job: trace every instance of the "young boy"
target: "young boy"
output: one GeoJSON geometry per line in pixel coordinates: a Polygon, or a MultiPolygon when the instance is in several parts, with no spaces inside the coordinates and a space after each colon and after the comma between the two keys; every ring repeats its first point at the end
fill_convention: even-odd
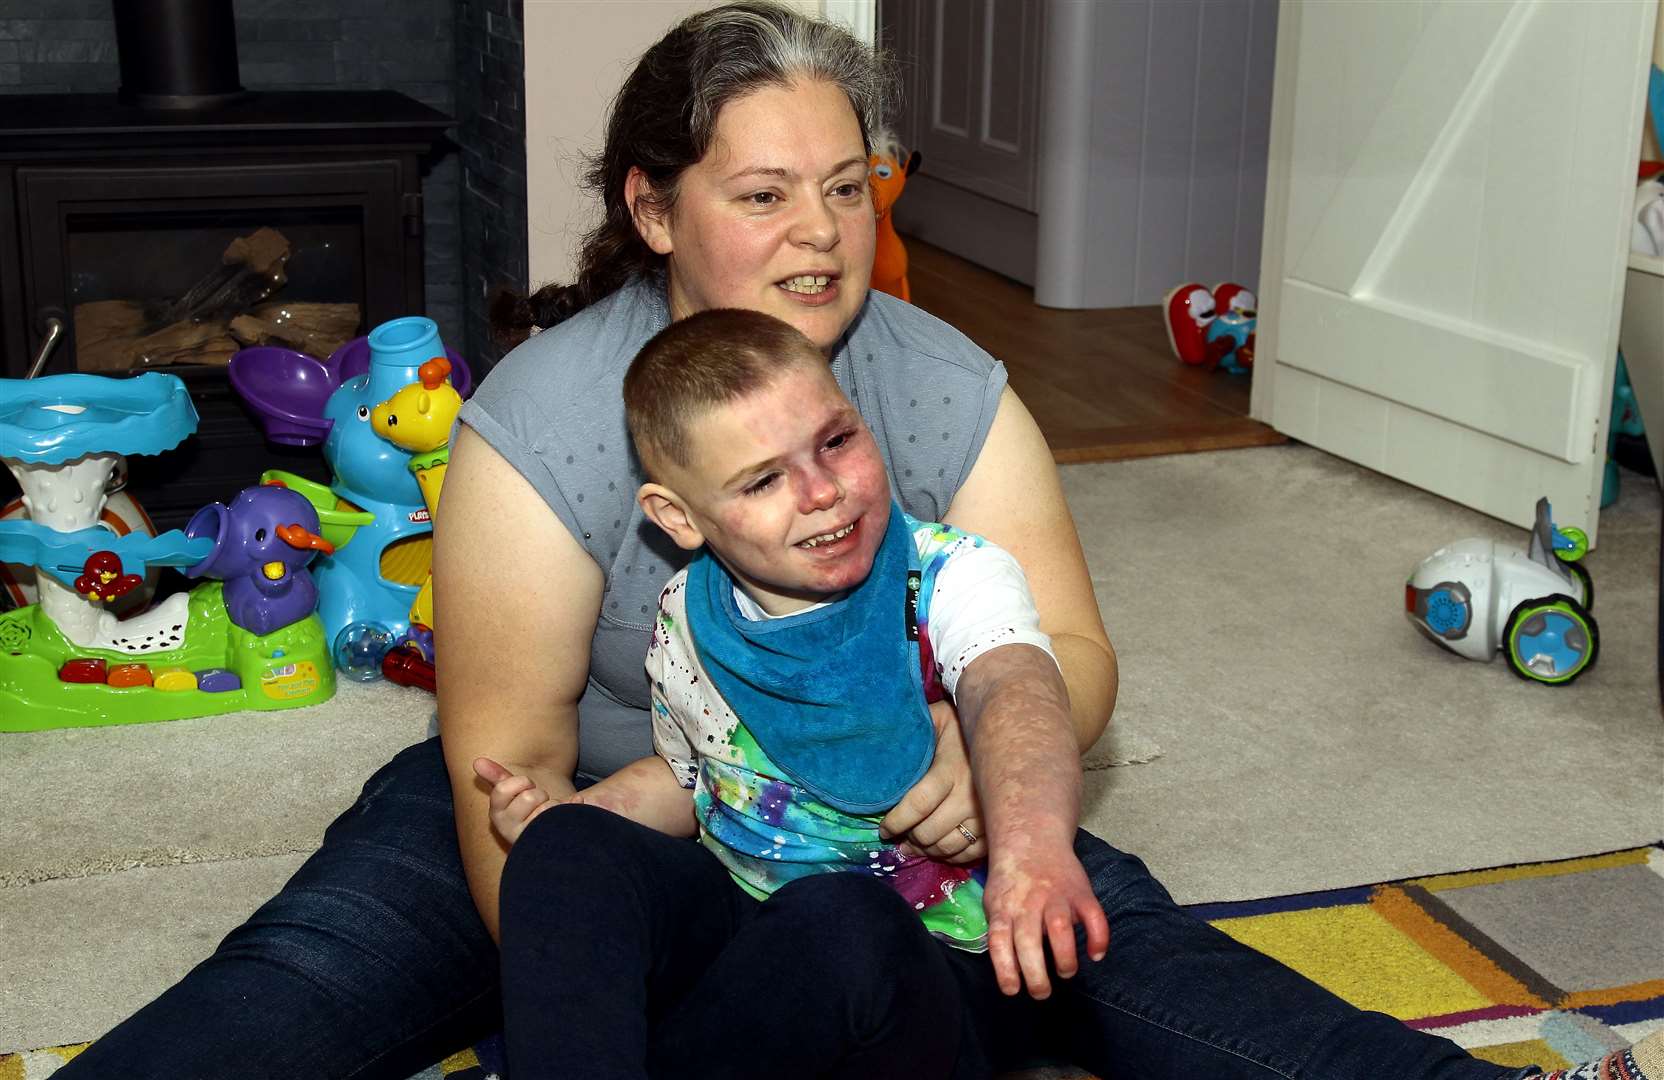
{"type": "MultiPolygon", "coordinates": [[[[649,342],[632,364],[624,385],[628,422],[649,481],[637,493],[642,510],[678,547],[699,554],[664,590],[646,666],[651,680],[656,750],[571,800],[608,809],[671,836],[697,835],[743,893],[759,900],[797,880],[839,870],[880,877],[900,893],[936,937],[962,949],[988,951],[1001,992],[1048,996],[1046,946],[1061,977],[1076,971],[1076,923],[1095,961],[1108,949],[1108,923],[1072,850],[1081,778],[1065,688],[1019,567],[1005,552],[948,526],[911,520],[894,504],[878,447],[817,349],[789,325],[756,312],[717,310],[681,319],[649,342]],[[951,696],[969,746],[987,834],[986,885],[962,867],[906,853],[879,835],[878,822],[929,766],[938,735],[926,701],[951,696]]],[[[492,786],[492,824],[511,845],[533,818],[554,805],[546,793],[487,758],[475,770],[492,786]]]]}

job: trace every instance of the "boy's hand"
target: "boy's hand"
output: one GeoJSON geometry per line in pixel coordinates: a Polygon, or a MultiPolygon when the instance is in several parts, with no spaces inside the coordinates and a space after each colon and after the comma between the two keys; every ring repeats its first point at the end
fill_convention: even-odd
{"type": "Polygon", "coordinates": [[[1058,978],[1071,978],[1078,969],[1074,926],[1077,922],[1085,928],[1087,953],[1092,961],[1102,960],[1108,949],[1110,932],[1106,917],[1077,858],[1069,848],[1045,854],[1031,848],[1004,858],[997,854],[991,863],[984,893],[984,905],[989,924],[988,950],[1000,989],[1007,995],[1016,995],[1026,982],[1030,996],[1041,1001],[1051,994],[1045,947],[1048,942],[1058,978]]]}
{"type": "Polygon", "coordinates": [[[528,823],[540,813],[560,802],[530,776],[517,774],[490,758],[480,757],[472,762],[475,773],[491,787],[489,802],[490,819],[495,830],[511,846],[516,842],[528,823]]]}
{"type": "Polygon", "coordinates": [[[887,841],[897,837],[906,837],[899,847],[905,854],[920,854],[949,863],[966,864],[980,860],[988,853],[962,730],[952,704],[940,700],[929,707],[937,735],[935,754],[929,769],[880,822],[880,836],[887,841]],[[959,827],[963,823],[977,839],[973,842],[966,840],[959,827]]]}

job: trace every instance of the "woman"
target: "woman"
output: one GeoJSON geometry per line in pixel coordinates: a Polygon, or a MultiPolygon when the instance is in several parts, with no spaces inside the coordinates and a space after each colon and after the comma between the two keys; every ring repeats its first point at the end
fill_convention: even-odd
{"type": "MultiPolygon", "coordinates": [[[[741,4],[691,16],[646,53],[619,95],[592,179],[607,216],[586,242],[577,284],[541,295],[535,321],[551,328],[508,357],[464,411],[436,536],[442,750],[437,740],[408,749],[378,773],[291,882],[182,982],[73,1061],[63,1076],[405,1076],[497,1027],[496,909],[504,852],[489,829],[486,794],[470,763],[487,755],[561,792],[650,751],[642,661],[656,591],[679,565],[630,507],[640,475],[626,448],[618,380],[635,349],[671,318],[716,306],[753,307],[782,317],[827,351],[835,373],[878,437],[905,508],[988,536],[1020,559],[1069,688],[1078,745],[1094,743],[1113,708],[1116,667],[1054,466],[1033,421],[1004,383],[1004,369],[952,329],[895,300],[867,295],[874,220],[865,184],[867,141],[881,114],[882,82],[869,52],[839,30],[766,4],[741,4]]],[[[1062,982],[1047,1008],[1077,1060],[1103,1076],[1514,1076],[1379,1015],[1360,1013],[1293,973],[1182,914],[1137,860],[1081,833],[1076,848],[1111,922],[1110,956],[1062,982]]],[[[971,860],[984,852],[958,725],[945,721],[933,768],[884,822],[936,857],[971,860]]]]}

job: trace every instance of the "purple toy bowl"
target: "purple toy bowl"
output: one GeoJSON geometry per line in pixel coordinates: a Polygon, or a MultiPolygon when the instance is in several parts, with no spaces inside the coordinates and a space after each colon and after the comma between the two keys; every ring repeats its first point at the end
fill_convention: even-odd
{"type": "MultiPolygon", "coordinates": [[[[332,353],[326,364],[337,386],[369,371],[371,359],[367,336],[352,339],[332,353]]],[[[450,378],[454,388],[464,400],[470,396],[472,389],[472,376],[467,362],[447,345],[446,354],[452,366],[450,378]]]]}
{"type": "Polygon", "coordinates": [[[228,372],[231,385],[253,411],[268,439],[281,445],[312,446],[322,444],[333,423],[323,417],[325,404],[339,383],[325,364],[312,356],[278,346],[254,346],[239,350],[231,359],[228,372]]]}

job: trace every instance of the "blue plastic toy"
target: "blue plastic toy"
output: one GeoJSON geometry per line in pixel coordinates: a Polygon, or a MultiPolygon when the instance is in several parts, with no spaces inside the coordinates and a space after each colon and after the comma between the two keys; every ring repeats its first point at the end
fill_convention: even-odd
{"type": "Polygon", "coordinates": [[[1641,437],[1646,433],[1621,350],[1618,357],[1610,419],[1601,503],[1602,508],[1610,506],[1618,499],[1620,492],[1620,468],[1614,456],[1620,436],[1641,437]]]}
{"type": "Polygon", "coordinates": [[[243,350],[231,359],[231,384],[250,405],[272,439],[291,445],[317,445],[320,441],[333,478],[326,486],[280,470],[264,473],[261,480],[279,482],[301,493],[317,508],[324,538],[334,546],[334,554],[319,557],[311,568],[319,586],[319,609],[338,668],[353,678],[379,678],[379,651],[407,635],[411,605],[431,569],[431,518],[410,465],[412,453],[378,436],[370,422],[373,408],[419,377],[420,364],[439,356],[449,359],[459,393],[470,385],[466,364],[442,344],[434,321],[415,315],[379,325],[362,341],[347,344],[326,362],[302,354],[267,348],[243,350]],[[352,374],[352,354],[367,345],[369,357],[363,373],[352,374]]]}
{"type": "Polygon", "coordinates": [[[1246,362],[1243,353],[1245,347],[1252,348],[1249,344],[1254,335],[1256,320],[1253,314],[1230,311],[1218,315],[1209,325],[1205,333],[1205,339],[1209,347],[1209,355],[1218,355],[1218,368],[1231,374],[1244,374],[1250,370],[1251,364],[1246,362]]]}

